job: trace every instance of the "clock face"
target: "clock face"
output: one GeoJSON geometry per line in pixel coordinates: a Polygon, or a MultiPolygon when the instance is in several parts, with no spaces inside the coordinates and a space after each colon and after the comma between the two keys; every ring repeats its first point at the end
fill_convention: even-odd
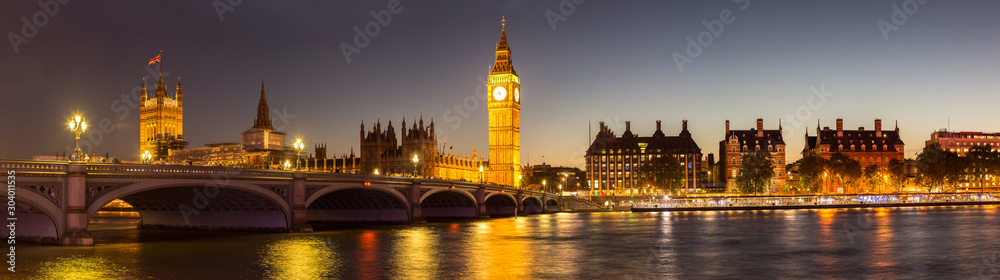
{"type": "Polygon", "coordinates": [[[514,100],[515,102],[519,102],[519,88],[515,88],[514,93],[514,100]]]}
{"type": "Polygon", "coordinates": [[[498,86],[493,91],[493,96],[496,101],[502,101],[506,97],[507,93],[506,89],[502,87],[498,86]]]}

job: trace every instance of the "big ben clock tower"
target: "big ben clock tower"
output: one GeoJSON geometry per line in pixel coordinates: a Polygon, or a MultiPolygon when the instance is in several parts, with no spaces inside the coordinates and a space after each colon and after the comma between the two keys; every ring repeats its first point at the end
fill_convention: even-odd
{"type": "Polygon", "coordinates": [[[510,50],[505,35],[505,19],[502,19],[502,28],[500,40],[497,45],[495,63],[490,72],[487,88],[487,93],[489,117],[489,181],[504,185],[521,187],[520,176],[521,172],[520,159],[520,81],[515,69],[512,65],[510,50]]]}

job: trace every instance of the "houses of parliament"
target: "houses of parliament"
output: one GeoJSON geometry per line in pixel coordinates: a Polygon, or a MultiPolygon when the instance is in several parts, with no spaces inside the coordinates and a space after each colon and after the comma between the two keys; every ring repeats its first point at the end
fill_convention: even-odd
{"type": "Polygon", "coordinates": [[[391,120],[384,129],[378,120],[367,132],[362,121],[360,137],[361,157],[344,154],[342,158],[326,158],[326,144],[316,144],[315,154],[299,158],[299,152],[288,146],[284,132],[276,131],[272,125],[262,83],[256,118],[252,127],[241,134],[242,143],[214,143],[202,148],[186,149],[183,134],[183,108],[181,86],[179,80],[174,98],[168,97],[161,76],[154,98],[147,100],[144,81],[142,86],[143,98],[140,120],[140,154],[150,152],[154,159],[176,164],[233,166],[267,168],[290,168],[287,166],[300,166],[304,170],[389,175],[411,175],[449,180],[463,180],[473,182],[486,182],[515,187],[521,187],[522,169],[520,162],[520,79],[512,63],[511,52],[505,33],[505,20],[501,20],[501,37],[496,46],[494,63],[490,70],[486,93],[489,118],[489,160],[482,159],[474,149],[470,155],[447,153],[439,147],[433,120],[425,125],[423,118],[413,119],[409,128],[405,119],[400,124],[398,139],[391,120]],[[298,164],[289,164],[298,160],[298,164]]]}
{"type": "Polygon", "coordinates": [[[388,172],[395,174],[414,172],[418,175],[450,180],[482,181],[521,188],[522,170],[520,163],[520,81],[512,62],[511,51],[505,36],[505,18],[501,23],[501,35],[495,51],[495,61],[489,74],[487,89],[487,103],[489,118],[489,160],[478,159],[478,153],[474,150],[471,157],[452,154],[446,154],[443,150],[439,150],[433,121],[425,127],[422,117],[407,130],[405,120],[400,128],[402,143],[397,142],[395,130],[390,122],[384,131],[379,120],[370,131],[366,131],[363,122],[361,128],[362,171],[367,173],[388,172]],[[418,161],[412,161],[415,155],[418,161]]]}

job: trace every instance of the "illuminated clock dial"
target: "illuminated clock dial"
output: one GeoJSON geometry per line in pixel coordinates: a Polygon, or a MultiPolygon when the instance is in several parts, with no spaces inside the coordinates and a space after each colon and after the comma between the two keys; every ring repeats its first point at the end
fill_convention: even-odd
{"type": "Polygon", "coordinates": [[[493,96],[496,101],[502,101],[506,97],[507,93],[506,89],[502,87],[498,86],[493,91],[493,96]]]}
{"type": "Polygon", "coordinates": [[[515,102],[519,102],[519,88],[515,88],[514,91],[514,100],[515,102]]]}

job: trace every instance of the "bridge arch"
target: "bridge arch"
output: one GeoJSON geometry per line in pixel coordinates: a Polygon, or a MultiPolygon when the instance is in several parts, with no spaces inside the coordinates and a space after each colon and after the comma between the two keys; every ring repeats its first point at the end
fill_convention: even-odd
{"type": "Polygon", "coordinates": [[[536,197],[532,196],[528,196],[523,199],[522,203],[523,207],[524,214],[538,214],[543,212],[542,204],[540,199],[536,197]]]}
{"type": "Polygon", "coordinates": [[[556,212],[561,211],[561,208],[558,200],[553,198],[548,198],[545,202],[544,208],[546,212],[556,212]]]}
{"type": "Polygon", "coordinates": [[[512,216],[516,214],[517,206],[517,200],[512,195],[504,193],[493,193],[486,196],[485,200],[486,212],[490,217],[507,216],[512,216]]]}
{"type": "Polygon", "coordinates": [[[477,202],[474,196],[467,191],[458,189],[450,189],[443,188],[439,189],[434,189],[427,192],[420,198],[421,210],[423,217],[428,218],[457,217],[476,217],[477,213],[476,208],[477,202]]]}
{"type": "Polygon", "coordinates": [[[15,196],[17,220],[17,235],[33,238],[39,238],[35,241],[42,241],[49,238],[58,239],[65,232],[63,216],[59,207],[42,195],[24,188],[20,188],[15,196]]]}
{"type": "Polygon", "coordinates": [[[231,180],[224,185],[214,180],[193,180],[182,182],[164,182],[157,179],[128,185],[99,194],[90,201],[87,208],[88,222],[105,205],[115,199],[120,199],[131,205],[141,215],[143,227],[156,228],[235,229],[266,230],[282,230],[290,227],[289,222],[290,208],[284,198],[274,192],[246,181],[231,180]]]}
{"type": "Polygon", "coordinates": [[[376,222],[404,223],[410,221],[409,205],[406,198],[398,191],[387,185],[380,185],[365,186],[361,184],[342,184],[338,185],[332,185],[321,188],[306,199],[305,204],[307,211],[307,220],[311,223],[376,222]]]}

